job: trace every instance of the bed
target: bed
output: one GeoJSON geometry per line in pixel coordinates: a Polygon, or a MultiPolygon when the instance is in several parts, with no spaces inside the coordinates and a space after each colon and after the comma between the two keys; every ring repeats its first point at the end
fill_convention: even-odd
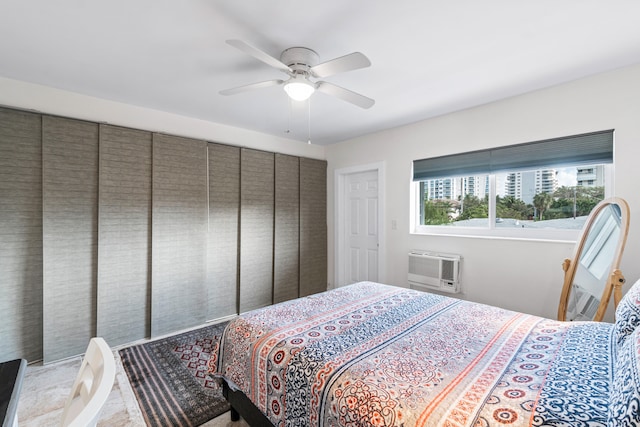
{"type": "Polygon", "coordinates": [[[634,285],[618,306],[616,324],[593,322],[561,322],[444,296],[370,282],[356,284],[249,312],[234,319],[225,330],[217,353],[210,361],[210,373],[222,382],[225,394],[232,406],[232,418],[240,414],[252,425],[297,426],[494,426],[500,425],[571,426],[640,425],[640,382],[638,365],[640,361],[640,284],[634,285]]]}

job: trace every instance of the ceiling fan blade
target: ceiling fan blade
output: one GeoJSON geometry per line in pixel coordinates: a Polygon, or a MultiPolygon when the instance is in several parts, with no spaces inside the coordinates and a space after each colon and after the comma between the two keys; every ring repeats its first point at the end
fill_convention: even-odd
{"type": "Polygon", "coordinates": [[[277,79],[279,80],[272,80],[250,84],[234,88],[223,90],[218,93],[225,96],[232,95],[256,89],[267,88],[265,87],[276,86],[281,84],[285,81],[277,79]]]}
{"type": "Polygon", "coordinates": [[[344,101],[348,102],[365,109],[372,107],[376,102],[372,99],[367,97],[343,88],[339,86],[323,81],[319,81],[316,86],[317,90],[324,93],[338,98],[344,101]]]}
{"type": "Polygon", "coordinates": [[[314,77],[322,78],[339,73],[368,67],[372,64],[365,55],[359,52],[355,52],[350,54],[324,62],[314,66],[309,70],[314,77]]]}
{"type": "Polygon", "coordinates": [[[283,63],[279,60],[256,48],[252,46],[241,40],[235,39],[232,39],[225,41],[230,45],[238,49],[271,66],[284,72],[289,73],[293,72],[287,65],[283,63]]]}

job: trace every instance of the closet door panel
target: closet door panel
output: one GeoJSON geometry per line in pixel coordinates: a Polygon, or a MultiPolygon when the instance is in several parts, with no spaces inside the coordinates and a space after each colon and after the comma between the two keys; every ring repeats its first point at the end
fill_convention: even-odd
{"type": "Polygon", "coordinates": [[[300,207],[299,198],[300,194],[299,171],[299,158],[280,154],[275,154],[275,216],[274,247],[274,303],[297,298],[299,294],[299,211],[300,207]]]}
{"type": "Polygon", "coordinates": [[[226,316],[237,314],[238,272],[238,262],[239,244],[238,240],[240,200],[240,148],[210,143],[208,147],[209,171],[209,222],[208,245],[207,280],[209,299],[208,319],[215,319],[226,316]]]}
{"type": "Polygon", "coordinates": [[[151,206],[151,156],[152,152],[151,133],[147,132],[105,125],[100,126],[99,190],[98,277],[97,332],[112,346],[129,343],[149,336],[150,324],[151,206]]]}
{"type": "Polygon", "coordinates": [[[327,251],[326,196],[326,161],[304,158],[300,158],[300,297],[324,291],[327,289],[327,251]]]}
{"type": "Polygon", "coordinates": [[[157,134],[153,134],[152,203],[152,269],[151,334],[154,337],[201,324],[207,319],[207,304],[205,263],[207,235],[207,142],[157,134]]]}
{"type": "Polygon", "coordinates": [[[274,218],[274,154],[250,149],[242,149],[241,156],[241,223],[240,288],[240,313],[272,304],[273,292],[273,240],[274,218]]]}
{"type": "Polygon", "coordinates": [[[0,108],[0,243],[0,344],[0,361],[24,358],[30,361],[42,359],[42,218],[42,172],[41,119],[40,115],[0,108]]]}
{"type": "Polygon", "coordinates": [[[91,337],[95,335],[96,325],[97,219],[98,172],[98,124],[47,116],[43,116],[43,176],[43,258],[44,336],[43,351],[44,361],[48,362],[84,353],[91,337]]]}

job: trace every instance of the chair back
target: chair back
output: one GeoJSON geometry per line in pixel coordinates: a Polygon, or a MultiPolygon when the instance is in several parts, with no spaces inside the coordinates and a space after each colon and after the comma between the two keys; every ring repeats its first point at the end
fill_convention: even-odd
{"type": "Polygon", "coordinates": [[[96,425],[100,412],[106,401],[114,384],[116,367],[113,353],[104,339],[99,337],[94,337],[90,341],[80,369],[64,408],[61,426],[66,427],[87,427],[96,425]]]}

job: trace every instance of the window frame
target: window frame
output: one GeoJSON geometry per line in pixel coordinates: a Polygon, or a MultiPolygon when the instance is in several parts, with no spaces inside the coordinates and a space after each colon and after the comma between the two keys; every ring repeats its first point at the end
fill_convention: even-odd
{"type": "MultiPolygon", "coordinates": [[[[460,237],[491,238],[526,240],[537,240],[557,242],[574,242],[580,237],[581,229],[564,229],[510,228],[496,227],[496,198],[497,194],[496,181],[496,173],[486,173],[489,177],[488,218],[488,227],[471,227],[440,225],[420,225],[420,181],[411,181],[410,185],[411,191],[411,215],[410,222],[412,228],[409,234],[460,237]]],[[[614,163],[604,164],[604,198],[612,197],[614,193],[614,163]]],[[[563,167],[569,167],[574,166],[569,164],[563,167]]]]}

